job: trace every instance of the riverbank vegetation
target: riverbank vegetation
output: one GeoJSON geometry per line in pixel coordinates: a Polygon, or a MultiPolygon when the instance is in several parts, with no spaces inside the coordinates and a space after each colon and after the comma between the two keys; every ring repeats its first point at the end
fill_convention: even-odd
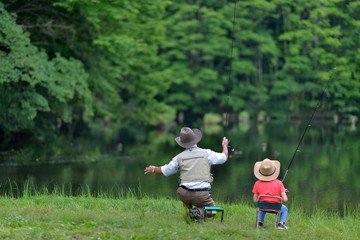
{"type": "Polygon", "coordinates": [[[96,133],[100,132],[117,137],[120,129],[128,129],[121,137],[138,136],[134,132],[140,128],[153,127],[164,130],[176,122],[192,123],[203,119],[206,114],[230,112],[235,120],[247,114],[253,120],[274,118],[303,117],[309,115],[326,89],[326,97],[318,116],[336,120],[349,119],[355,124],[359,116],[359,40],[358,33],[360,29],[359,19],[360,5],[358,1],[333,0],[319,1],[248,0],[244,1],[154,1],[97,1],[70,0],[53,1],[0,1],[0,135],[2,143],[10,144],[27,136],[34,136],[41,139],[64,132],[73,137],[89,132],[96,133]],[[233,40],[233,57],[229,57],[233,40]]]}
{"type": "Polygon", "coordinates": [[[0,239],[7,239],[222,239],[329,239],[359,239],[360,213],[359,209],[347,213],[342,217],[335,214],[329,214],[319,210],[311,215],[306,214],[299,209],[295,208],[290,209],[288,220],[289,230],[277,230],[273,225],[274,215],[267,215],[265,228],[255,230],[255,209],[252,205],[241,203],[217,203],[225,209],[225,221],[221,225],[218,214],[214,219],[209,219],[203,223],[195,223],[187,220],[184,208],[179,200],[162,198],[140,197],[127,193],[122,196],[116,197],[103,194],[97,197],[93,197],[88,194],[77,196],[67,196],[60,191],[56,193],[26,194],[20,198],[16,198],[8,196],[2,196],[0,200],[0,239]]]}

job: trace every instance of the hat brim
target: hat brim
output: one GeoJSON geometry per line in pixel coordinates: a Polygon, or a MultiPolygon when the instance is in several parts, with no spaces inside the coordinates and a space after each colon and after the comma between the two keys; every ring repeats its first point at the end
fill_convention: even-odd
{"type": "Polygon", "coordinates": [[[268,176],[265,176],[261,174],[259,170],[261,165],[262,161],[259,161],[255,163],[254,168],[254,174],[257,179],[264,181],[271,181],[277,179],[279,175],[280,171],[280,162],[276,160],[270,160],[275,167],[275,172],[272,174],[268,176]]]}
{"type": "Polygon", "coordinates": [[[179,146],[180,146],[184,148],[189,148],[198,143],[202,138],[202,134],[201,130],[200,130],[196,128],[192,129],[192,130],[194,133],[196,137],[190,142],[185,143],[181,142],[180,136],[176,137],[175,140],[179,146]]]}

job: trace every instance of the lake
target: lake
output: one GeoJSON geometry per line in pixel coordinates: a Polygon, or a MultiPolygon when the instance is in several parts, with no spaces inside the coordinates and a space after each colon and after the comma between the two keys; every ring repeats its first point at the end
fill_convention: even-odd
{"type": "MultiPolygon", "coordinates": [[[[279,177],[289,191],[288,207],[299,207],[310,213],[317,209],[344,214],[359,206],[360,192],[360,136],[359,127],[347,125],[336,125],[330,122],[313,122],[307,131],[298,152],[294,154],[306,126],[304,122],[271,121],[260,125],[233,125],[227,129],[227,136],[233,149],[232,156],[225,164],[212,167],[214,181],[212,190],[214,201],[235,202],[243,201],[251,202],[252,198],[251,190],[254,183],[253,168],[255,162],[267,158],[279,160],[281,164],[281,172],[279,177]],[[286,169],[288,172],[285,179],[283,179],[286,169]]],[[[99,136],[73,141],[69,141],[63,138],[53,139],[45,143],[34,142],[10,151],[0,152],[0,194],[7,195],[21,196],[25,183],[40,189],[45,187],[51,191],[56,186],[61,186],[64,192],[75,195],[90,191],[95,195],[103,193],[118,197],[130,194],[141,196],[164,197],[176,197],[178,174],[167,177],[152,174],[144,175],[142,170],[149,164],[160,166],[169,162],[171,158],[183,150],[173,141],[181,125],[168,132],[143,131],[121,134],[116,141],[99,136]]],[[[198,147],[221,151],[221,141],[225,130],[219,126],[201,126],[204,136],[198,147]]]]}

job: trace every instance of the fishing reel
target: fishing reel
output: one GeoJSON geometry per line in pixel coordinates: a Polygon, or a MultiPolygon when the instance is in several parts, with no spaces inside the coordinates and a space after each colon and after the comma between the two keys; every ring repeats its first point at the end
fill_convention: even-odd
{"type": "Polygon", "coordinates": [[[235,149],[228,145],[227,149],[228,147],[228,158],[232,158],[233,156],[234,151],[235,153],[235,149]]]}

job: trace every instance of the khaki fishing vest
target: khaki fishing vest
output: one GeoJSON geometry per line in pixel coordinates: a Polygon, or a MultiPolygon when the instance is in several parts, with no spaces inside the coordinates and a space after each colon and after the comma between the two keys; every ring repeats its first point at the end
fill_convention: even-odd
{"type": "Polygon", "coordinates": [[[180,153],[177,157],[180,169],[180,184],[191,182],[203,181],[207,182],[212,183],[213,178],[210,172],[210,165],[208,161],[208,155],[205,149],[197,148],[193,148],[191,149],[187,149],[180,153]]]}

